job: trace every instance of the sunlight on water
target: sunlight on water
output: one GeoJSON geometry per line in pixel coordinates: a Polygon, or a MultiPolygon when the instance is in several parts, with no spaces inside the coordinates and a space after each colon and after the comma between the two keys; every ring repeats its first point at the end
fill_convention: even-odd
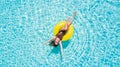
{"type": "Polygon", "coordinates": [[[120,2],[116,0],[117,1],[107,0],[86,0],[82,1],[72,0],[68,1],[60,0],[54,0],[52,1],[48,0],[44,1],[32,0],[0,0],[0,67],[9,67],[7,66],[14,67],[30,67],[28,66],[34,67],[32,66],[39,67],[119,67],[120,65],[120,51],[120,41],[120,34],[119,36],[120,30],[120,2]],[[55,25],[56,24],[60,21],[61,21],[65,20],[68,16],[72,16],[74,11],[76,11],[77,15],[73,23],[74,29],[74,33],[71,39],[67,41],[63,42],[64,55],[64,59],[61,58],[60,49],[59,45],[57,48],[50,46],[48,44],[44,45],[43,44],[45,41],[52,37],[53,37],[53,29],[55,25]]]}

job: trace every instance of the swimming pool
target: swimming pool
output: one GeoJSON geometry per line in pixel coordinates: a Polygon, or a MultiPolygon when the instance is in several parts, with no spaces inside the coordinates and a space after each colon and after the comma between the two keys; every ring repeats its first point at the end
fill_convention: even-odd
{"type": "Polygon", "coordinates": [[[53,1],[48,0],[44,1],[45,0],[0,0],[0,67],[34,67],[86,67],[120,67],[120,1],[118,0],[93,0],[72,0],[68,1],[60,0],[51,0],[53,1]],[[74,29],[74,33],[71,39],[65,42],[63,42],[64,54],[64,59],[61,58],[61,56],[59,46],[55,48],[48,45],[43,45],[44,42],[53,36],[53,27],[60,21],[65,20],[68,16],[72,16],[74,11],[77,11],[77,15],[73,23],[74,29]]]}

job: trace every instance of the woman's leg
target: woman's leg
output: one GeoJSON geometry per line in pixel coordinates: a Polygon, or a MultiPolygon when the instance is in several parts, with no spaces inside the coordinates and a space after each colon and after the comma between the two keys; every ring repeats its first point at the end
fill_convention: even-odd
{"type": "Polygon", "coordinates": [[[68,30],[69,26],[67,22],[65,25],[61,30],[68,30]]]}
{"type": "Polygon", "coordinates": [[[76,13],[75,11],[72,17],[68,17],[66,20],[66,21],[68,24],[69,27],[72,23],[76,15],[76,13]]]}
{"type": "Polygon", "coordinates": [[[68,22],[68,28],[72,23],[73,22],[75,15],[76,17],[76,13],[75,11],[72,17],[73,18],[68,18],[67,21],[68,19],[67,24],[68,22]]]}
{"type": "Polygon", "coordinates": [[[65,25],[61,30],[68,30],[69,26],[71,25],[73,21],[75,16],[76,16],[76,12],[75,11],[72,17],[68,17],[66,20],[67,23],[65,25]]]}

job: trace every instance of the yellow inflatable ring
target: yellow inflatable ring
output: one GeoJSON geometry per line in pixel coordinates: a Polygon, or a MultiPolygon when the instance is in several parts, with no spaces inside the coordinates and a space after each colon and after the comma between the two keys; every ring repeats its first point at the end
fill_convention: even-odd
{"type": "MultiPolygon", "coordinates": [[[[73,34],[74,30],[73,26],[71,24],[67,32],[64,36],[62,40],[63,41],[65,41],[71,38],[73,34]]],[[[54,28],[54,32],[53,30],[54,35],[58,35],[57,34],[62,27],[64,27],[64,26],[66,23],[66,21],[60,21],[62,22],[57,23],[54,28]]]]}

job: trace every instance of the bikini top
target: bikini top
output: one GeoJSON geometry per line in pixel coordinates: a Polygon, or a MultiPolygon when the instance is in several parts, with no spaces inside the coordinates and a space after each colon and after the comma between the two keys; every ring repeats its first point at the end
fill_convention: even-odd
{"type": "MultiPolygon", "coordinates": [[[[66,34],[67,30],[60,30],[56,36],[57,37],[61,40],[62,40],[63,36],[66,34]]],[[[55,45],[55,42],[56,41],[52,41],[53,45],[54,46],[56,47],[57,46],[59,45],[55,45]]]]}

